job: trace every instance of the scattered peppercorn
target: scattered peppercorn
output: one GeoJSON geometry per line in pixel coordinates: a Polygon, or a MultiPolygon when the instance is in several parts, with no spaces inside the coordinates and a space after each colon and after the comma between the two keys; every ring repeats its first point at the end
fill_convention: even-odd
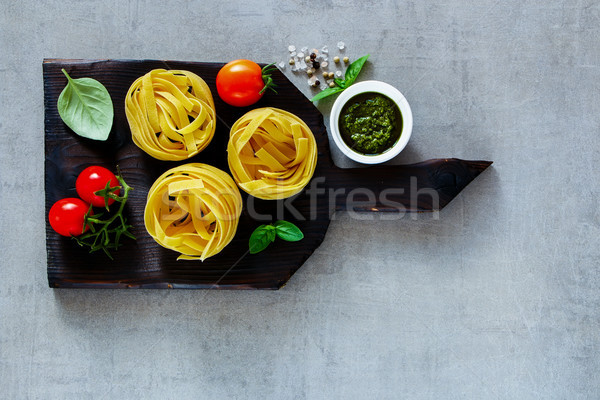
{"type": "Polygon", "coordinates": [[[305,62],[311,62],[311,58],[308,56],[305,57],[305,62]]]}
{"type": "Polygon", "coordinates": [[[289,65],[294,65],[295,64],[295,60],[294,59],[290,59],[289,61],[289,65]]]}
{"type": "Polygon", "coordinates": [[[348,63],[349,61],[349,56],[348,58],[347,56],[343,58],[344,63],[348,63]]]}
{"type": "Polygon", "coordinates": [[[334,88],[336,85],[334,81],[330,81],[332,82],[329,82],[329,86],[330,88],[334,88]]]}
{"type": "Polygon", "coordinates": [[[312,60],[316,59],[316,55],[314,52],[310,54],[310,59],[312,59],[312,60]]]}
{"type": "Polygon", "coordinates": [[[337,56],[336,55],[333,59],[335,63],[339,63],[340,62],[340,58],[337,56]]]}
{"type": "Polygon", "coordinates": [[[329,76],[329,72],[325,71],[323,71],[322,74],[325,79],[327,79],[329,76]]]}
{"type": "Polygon", "coordinates": [[[313,61],[313,66],[315,69],[319,69],[320,67],[320,63],[317,61],[313,61]]]}
{"type": "Polygon", "coordinates": [[[329,72],[328,75],[329,79],[333,79],[335,77],[335,73],[333,72],[329,72]]]}

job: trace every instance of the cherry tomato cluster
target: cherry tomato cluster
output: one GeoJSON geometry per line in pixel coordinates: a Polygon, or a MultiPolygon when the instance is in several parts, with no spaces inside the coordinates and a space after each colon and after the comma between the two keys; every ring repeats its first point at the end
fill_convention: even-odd
{"type": "Polygon", "coordinates": [[[277,69],[273,64],[268,65],[262,68],[256,63],[249,60],[240,59],[229,62],[221,68],[216,77],[216,85],[218,93],[222,100],[230,105],[238,107],[245,107],[253,104],[262,98],[267,89],[273,90],[276,94],[274,87],[275,85],[271,76],[272,72],[277,69]]]}
{"type": "MultiPolygon", "coordinates": [[[[84,169],[78,176],[76,182],[76,190],[80,198],[65,198],[57,201],[51,208],[49,212],[49,222],[54,231],[63,236],[79,236],[89,229],[89,224],[84,226],[86,215],[93,215],[92,207],[104,207],[108,208],[114,201],[114,199],[98,195],[97,192],[107,188],[107,183],[109,188],[114,188],[120,186],[117,177],[109,170],[100,166],[91,166],[84,169]]],[[[118,196],[121,189],[116,189],[111,192],[118,196]]]]}

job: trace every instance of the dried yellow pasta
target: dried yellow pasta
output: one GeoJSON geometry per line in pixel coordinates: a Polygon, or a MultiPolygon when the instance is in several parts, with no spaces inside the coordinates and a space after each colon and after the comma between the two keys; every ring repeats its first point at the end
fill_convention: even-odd
{"type": "Polygon", "coordinates": [[[211,141],[216,128],[216,116],[213,98],[210,89],[203,79],[191,72],[182,70],[173,70],[155,69],[134,81],[125,97],[125,110],[134,143],[148,154],[160,160],[184,160],[197,154],[205,148],[211,141]]]}
{"type": "Polygon", "coordinates": [[[149,190],[144,216],[145,226],[148,232],[161,246],[182,253],[177,259],[197,259],[204,260],[219,253],[233,238],[236,232],[243,205],[241,195],[231,176],[219,169],[206,164],[190,163],[170,169],[158,178],[149,190]]]}
{"type": "Polygon", "coordinates": [[[252,196],[267,200],[287,198],[299,192],[308,184],[316,168],[317,156],[317,148],[315,139],[310,129],[302,120],[292,113],[276,108],[259,108],[246,113],[232,126],[227,150],[229,166],[234,179],[241,188],[252,196]]]}

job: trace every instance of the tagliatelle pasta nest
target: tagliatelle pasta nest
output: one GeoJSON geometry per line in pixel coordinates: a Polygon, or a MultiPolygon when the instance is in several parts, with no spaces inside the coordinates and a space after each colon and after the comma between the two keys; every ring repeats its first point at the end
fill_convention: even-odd
{"type": "Polygon", "coordinates": [[[236,232],[243,205],[241,195],[231,176],[225,172],[209,165],[197,163],[189,163],[168,170],[155,181],[149,191],[144,215],[145,225],[148,232],[161,246],[181,253],[178,259],[197,259],[204,260],[219,253],[233,238],[236,232]]]}
{"type": "Polygon", "coordinates": [[[292,113],[276,108],[259,108],[246,113],[232,126],[227,150],[229,166],[234,179],[241,188],[251,195],[263,199],[282,199],[292,196],[300,191],[308,184],[315,170],[317,161],[317,150],[316,141],[311,130],[302,120],[292,113]]]}
{"type": "Polygon", "coordinates": [[[155,69],[134,81],[125,97],[125,110],[134,143],[148,154],[160,160],[184,160],[197,154],[205,148],[211,141],[216,128],[216,116],[213,98],[210,89],[203,79],[190,71],[155,69]]]}

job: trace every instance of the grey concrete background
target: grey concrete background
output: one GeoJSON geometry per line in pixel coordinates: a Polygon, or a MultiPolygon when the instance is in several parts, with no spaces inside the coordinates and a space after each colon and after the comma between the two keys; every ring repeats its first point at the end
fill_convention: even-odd
{"type": "MultiPolygon", "coordinates": [[[[0,266],[0,397],[8,399],[186,399],[190,398],[365,399],[600,399],[600,222],[598,170],[600,159],[600,1],[498,1],[335,1],[159,2],[115,1],[26,1],[3,1],[0,7],[0,266]],[[400,163],[439,157],[494,160],[494,166],[478,178],[435,219],[429,214],[395,220],[359,220],[348,214],[337,214],[323,244],[281,292],[54,290],[47,288],[43,196],[43,121],[42,58],[47,57],[82,58],[156,58],[203,61],[227,61],[242,57],[264,62],[283,59],[288,44],[333,47],[338,40],[346,41],[351,58],[371,53],[371,62],[360,79],[380,79],[399,87],[413,107],[415,127],[409,148],[393,162],[400,163]]],[[[285,73],[311,97],[305,79],[285,73]]],[[[331,101],[318,106],[328,117],[331,101]]],[[[338,164],[348,164],[336,153],[338,164]]]]}

